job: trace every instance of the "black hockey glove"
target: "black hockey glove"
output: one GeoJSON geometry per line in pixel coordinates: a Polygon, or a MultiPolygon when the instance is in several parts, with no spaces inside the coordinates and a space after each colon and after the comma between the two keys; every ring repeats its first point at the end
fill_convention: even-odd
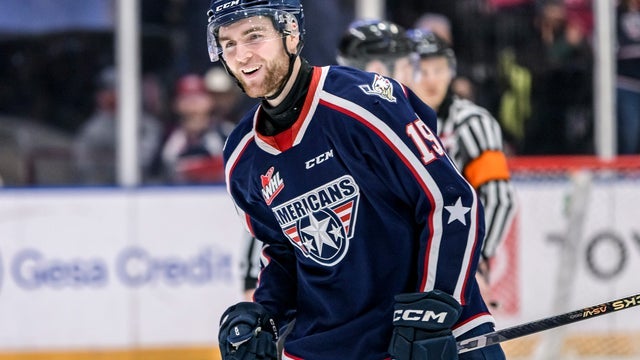
{"type": "Polygon", "coordinates": [[[276,324],[272,317],[268,314],[262,305],[252,302],[241,302],[225,310],[221,318],[218,340],[221,353],[223,360],[277,360],[277,355],[276,342],[278,338],[278,332],[276,324]]]}
{"type": "Polygon", "coordinates": [[[461,306],[453,297],[439,290],[435,290],[427,293],[412,293],[395,295],[394,317],[393,322],[394,327],[389,349],[392,359],[399,360],[453,360],[458,359],[457,345],[451,329],[458,319],[461,313],[461,306]]]}

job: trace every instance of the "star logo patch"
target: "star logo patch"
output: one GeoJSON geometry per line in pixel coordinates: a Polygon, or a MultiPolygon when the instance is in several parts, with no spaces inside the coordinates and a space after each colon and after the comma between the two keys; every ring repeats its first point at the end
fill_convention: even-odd
{"type": "Polygon", "coordinates": [[[445,206],[445,208],[449,213],[449,218],[447,224],[451,224],[454,221],[458,221],[466,226],[466,215],[471,209],[462,205],[461,197],[459,197],[456,202],[454,206],[445,206]]]}
{"type": "Polygon", "coordinates": [[[345,176],[317,188],[301,196],[272,209],[285,234],[292,244],[298,248],[303,256],[325,266],[332,266],[338,263],[343,259],[349,248],[349,241],[353,236],[356,221],[359,198],[359,188],[353,179],[349,176],[345,176]]]}

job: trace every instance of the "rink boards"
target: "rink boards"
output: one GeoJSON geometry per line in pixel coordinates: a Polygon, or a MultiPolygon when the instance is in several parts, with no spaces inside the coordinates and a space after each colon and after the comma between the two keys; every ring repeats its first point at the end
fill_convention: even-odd
{"type": "MultiPolygon", "coordinates": [[[[0,192],[0,320],[0,359],[98,359],[102,356],[114,359],[154,358],[217,359],[216,341],[218,317],[228,305],[241,300],[242,287],[240,266],[246,239],[241,224],[223,187],[200,187],[196,188],[154,188],[137,190],[85,189],[4,190],[0,192]]],[[[495,312],[499,329],[640,292],[640,227],[636,208],[640,201],[640,180],[618,180],[597,181],[591,184],[580,228],[570,230],[567,203],[573,188],[569,181],[541,181],[518,179],[515,184],[518,195],[519,209],[512,235],[494,262],[494,292],[501,300],[501,308],[495,312]],[[562,240],[572,237],[576,242],[569,258],[562,251],[562,240]]],[[[636,308],[567,326],[563,335],[564,342],[601,343],[612,340],[638,342],[640,312],[636,308]]],[[[540,336],[525,338],[514,351],[523,354],[549,341],[540,336]]]]}

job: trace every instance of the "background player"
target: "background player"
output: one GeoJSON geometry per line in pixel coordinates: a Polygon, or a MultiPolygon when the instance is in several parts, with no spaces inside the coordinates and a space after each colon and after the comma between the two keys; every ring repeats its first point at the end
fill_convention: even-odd
{"type": "MultiPolygon", "coordinates": [[[[263,242],[264,265],[253,301],[232,305],[221,317],[219,341],[223,359],[276,359],[275,341],[280,331],[295,318],[295,324],[284,341],[283,359],[458,359],[455,338],[463,339],[493,330],[493,320],[481,296],[474,277],[484,232],[483,210],[474,190],[455,168],[435,134],[436,114],[409,89],[380,75],[345,67],[313,67],[299,56],[303,44],[304,24],[303,8],[297,0],[213,0],[209,11],[208,42],[211,61],[221,61],[249,97],[262,98],[261,104],[243,118],[229,137],[224,150],[227,187],[247,228],[263,242]]],[[[460,359],[505,359],[500,346],[493,346],[460,355],[460,359]]]]}
{"type": "MultiPolygon", "coordinates": [[[[486,233],[479,270],[488,286],[489,274],[489,261],[495,254],[498,247],[505,239],[515,212],[515,196],[505,155],[503,151],[503,140],[500,125],[487,110],[466,99],[462,99],[454,94],[451,88],[451,84],[456,75],[456,59],[453,51],[448,44],[433,33],[419,30],[412,30],[407,33],[415,43],[415,49],[420,58],[418,65],[418,70],[413,89],[423,101],[436,110],[438,115],[438,133],[448,153],[466,178],[477,190],[485,210],[486,233]]],[[[485,299],[494,302],[487,288],[483,288],[485,299]]]]}
{"type": "Polygon", "coordinates": [[[408,86],[412,85],[415,71],[416,61],[412,40],[407,36],[404,28],[392,22],[384,20],[369,19],[367,20],[356,20],[351,23],[343,35],[338,46],[337,62],[341,65],[353,67],[385,76],[389,76],[408,86]]]}
{"type": "Polygon", "coordinates": [[[424,102],[438,111],[438,135],[443,138],[445,148],[463,174],[478,191],[485,208],[487,230],[479,268],[481,276],[479,280],[485,298],[493,305],[497,305],[499,301],[491,296],[489,285],[489,261],[495,254],[497,247],[503,242],[515,211],[514,192],[509,180],[509,174],[502,145],[501,127],[488,111],[467,100],[463,100],[454,94],[451,86],[456,74],[456,61],[454,53],[448,44],[433,33],[419,30],[405,31],[399,26],[384,20],[354,21],[345,33],[339,45],[338,62],[367,71],[380,71],[381,75],[393,77],[414,90],[424,102]],[[403,60],[400,74],[396,73],[398,58],[403,60]],[[384,68],[375,64],[387,64],[384,68]],[[419,59],[412,58],[417,54],[419,59]]]}

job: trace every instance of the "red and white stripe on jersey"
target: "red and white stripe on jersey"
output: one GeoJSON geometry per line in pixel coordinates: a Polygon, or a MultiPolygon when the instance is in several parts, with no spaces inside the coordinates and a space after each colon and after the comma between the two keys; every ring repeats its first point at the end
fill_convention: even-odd
{"type": "MultiPolygon", "coordinates": [[[[390,147],[409,169],[431,203],[431,212],[427,221],[430,231],[422,281],[420,289],[425,292],[434,290],[436,281],[440,250],[443,233],[442,223],[437,219],[442,219],[444,207],[443,197],[438,186],[421,161],[386,123],[359,105],[323,91],[321,97],[320,104],[332,108],[347,115],[371,129],[385,144],[390,147]]],[[[465,285],[469,277],[474,248],[479,240],[477,232],[478,209],[475,191],[471,191],[474,195],[474,201],[471,211],[476,217],[476,221],[472,222],[465,248],[465,254],[456,283],[455,290],[452,296],[464,305],[464,297],[465,285]]]]}
{"type": "Polygon", "coordinates": [[[452,330],[454,337],[457,337],[475,328],[476,327],[485,323],[490,323],[495,324],[495,319],[491,314],[487,313],[482,313],[470,318],[463,322],[456,325],[452,330]]]}

